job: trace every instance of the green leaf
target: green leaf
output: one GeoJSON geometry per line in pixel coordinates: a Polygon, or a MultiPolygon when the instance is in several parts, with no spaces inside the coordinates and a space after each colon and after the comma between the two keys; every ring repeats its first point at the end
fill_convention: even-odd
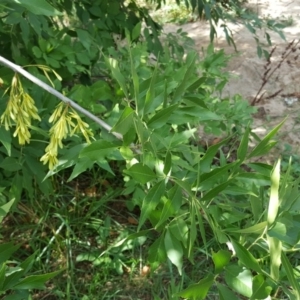
{"type": "Polygon", "coordinates": [[[132,150],[129,146],[123,146],[120,148],[120,152],[124,159],[127,160],[132,160],[135,156],[134,152],[132,150]]]}
{"type": "Polygon", "coordinates": [[[294,182],[294,186],[288,185],[289,189],[289,197],[284,197],[283,200],[284,205],[282,205],[283,212],[284,211],[296,211],[300,210],[300,201],[298,201],[299,197],[300,197],[299,190],[300,182],[300,178],[299,178],[294,182]]]}
{"type": "Polygon", "coordinates": [[[90,52],[91,44],[92,42],[91,37],[88,31],[80,29],[76,29],[76,31],[78,38],[84,47],[88,52],[90,52]]]}
{"type": "Polygon", "coordinates": [[[151,267],[153,271],[158,268],[160,264],[166,261],[167,257],[167,256],[164,243],[164,235],[161,235],[160,237],[156,239],[154,243],[149,247],[148,252],[148,259],[151,265],[151,267]]]}
{"type": "MultiPolygon", "coordinates": [[[[207,246],[206,231],[206,219],[205,221],[202,215],[202,211],[201,213],[200,210],[196,209],[196,215],[198,220],[198,224],[200,232],[200,236],[201,236],[204,248],[206,251],[207,253],[208,244],[207,246]]],[[[206,214],[205,210],[203,207],[204,214],[206,214]]]]}
{"type": "Polygon", "coordinates": [[[11,25],[20,23],[20,22],[22,19],[22,14],[21,16],[20,12],[12,12],[10,13],[9,13],[5,19],[5,23],[11,25]]]}
{"type": "Polygon", "coordinates": [[[6,150],[9,156],[11,155],[11,142],[12,140],[10,131],[5,130],[4,126],[0,126],[0,142],[2,143],[6,150]]]}
{"type": "Polygon", "coordinates": [[[246,22],[244,24],[247,28],[252,34],[255,34],[256,32],[255,28],[250,24],[250,23],[246,22]]]}
{"type": "Polygon", "coordinates": [[[139,98],[139,88],[140,90],[139,83],[139,78],[136,71],[136,67],[135,67],[131,49],[129,48],[128,52],[129,51],[131,66],[131,73],[133,85],[134,91],[134,98],[137,111],[139,115],[142,111],[144,106],[144,101],[139,101],[141,100],[143,100],[139,98]]]}
{"type": "Polygon", "coordinates": [[[279,198],[279,191],[280,171],[280,158],[275,165],[274,169],[271,174],[271,187],[269,204],[268,209],[267,217],[268,225],[271,226],[275,221],[277,217],[279,206],[280,205],[279,198]]]}
{"type": "Polygon", "coordinates": [[[273,168],[271,165],[262,163],[247,163],[247,166],[251,168],[261,174],[265,176],[270,176],[271,173],[273,168]]]}
{"type": "Polygon", "coordinates": [[[35,46],[33,48],[32,46],[32,51],[35,56],[35,57],[40,58],[42,57],[42,52],[39,47],[35,46]]]}
{"type": "Polygon", "coordinates": [[[79,84],[76,84],[72,89],[69,94],[69,97],[76,101],[80,102],[84,100],[89,102],[91,95],[90,89],[83,85],[79,84]]]}
{"type": "Polygon", "coordinates": [[[205,154],[200,161],[201,174],[202,173],[206,173],[210,171],[211,164],[216,155],[216,154],[221,146],[225,144],[230,140],[231,140],[232,136],[231,136],[226,139],[225,139],[218,143],[209,147],[205,154]]]}
{"type": "Polygon", "coordinates": [[[246,266],[246,267],[259,273],[263,272],[262,271],[259,264],[252,254],[243,246],[237,242],[233,240],[231,240],[233,247],[236,253],[236,255],[242,264],[246,266]]]}
{"type": "Polygon", "coordinates": [[[58,11],[46,1],[44,0],[13,0],[14,2],[23,7],[27,9],[31,12],[36,15],[52,16],[56,16],[61,15],[63,14],[58,11]]]}
{"type": "MultiPolygon", "coordinates": [[[[102,251],[100,256],[99,255],[97,252],[97,256],[100,257],[104,255],[108,253],[110,253],[111,249],[116,248],[120,248],[120,246],[124,245],[124,243],[137,238],[145,236],[149,236],[148,235],[150,231],[148,228],[147,230],[145,230],[128,235],[127,237],[122,239],[123,240],[118,241],[105,249],[106,250],[102,251]]],[[[92,254],[88,253],[86,254],[90,255],[92,254]]],[[[77,258],[81,257],[82,256],[78,256],[77,258]]]]}
{"type": "Polygon", "coordinates": [[[240,161],[241,164],[245,159],[247,155],[247,153],[249,141],[250,128],[248,126],[244,134],[243,135],[242,140],[237,151],[237,157],[240,161]]]}
{"type": "Polygon", "coordinates": [[[233,185],[231,185],[223,191],[224,194],[233,195],[248,195],[256,197],[259,196],[252,191],[254,190],[249,190],[249,187],[243,187],[235,185],[231,184],[233,185]]]}
{"type": "Polygon", "coordinates": [[[144,165],[141,163],[136,163],[138,164],[134,164],[130,169],[123,171],[133,177],[136,181],[142,184],[144,184],[156,178],[156,176],[154,172],[146,165],[144,165]]]}
{"type": "Polygon", "coordinates": [[[75,178],[80,174],[88,169],[90,169],[93,165],[93,161],[91,160],[87,157],[82,157],[81,159],[80,157],[75,165],[71,174],[67,181],[68,182],[69,182],[75,178]]]}
{"type": "Polygon", "coordinates": [[[155,229],[159,229],[162,224],[167,221],[168,218],[175,214],[175,211],[172,205],[172,201],[171,200],[164,197],[164,203],[163,208],[161,213],[160,218],[157,224],[155,224],[155,229]]]}
{"type": "Polygon", "coordinates": [[[215,266],[215,273],[220,273],[229,262],[231,258],[232,254],[228,251],[220,249],[217,253],[213,252],[212,254],[212,258],[215,266]]]}
{"type": "Polygon", "coordinates": [[[115,176],[115,174],[112,170],[107,160],[101,159],[99,160],[98,160],[95,162],[98,166],[104,170],[105,170],[114,176],[115,176]]]}
{"type": "Polygon", "coordinates": [[[4,286],[6,290],[10,290],[13,286],[19,282],[20,278],[21,278],[25,275],[21,267],[17,266],[16,267],[12,267],[8,269],[7,268],[5,282],[4,281],[4,286]]]}
{"type": "Polygon", "coordinates": [[[23,275],[24,274],[26,274],[32,267],[35,261],[36,255],[36,253],[33,253],[32,255],[28,257],[18,266],[22,268],[23,275]]]}
{"type": "Polygon", "coordinates": [[[44,57],[46,61],[51,67],[55,68],[59,68],[60,66],[60,64],[57,60],[45,55],[44,56],[44,57]]]}
{"type": "MultiPolygon", "coordinates": [[[[187,90],[192,93],[203,85],[205,84],[206,78],[203,76],[199,78],[195,78],[193,82],[187,87],[187,90]]],[[[201,99],[195,95],[188,95],[190,96],[185,95],[185,98],[191,101],[197,105],[199,105],[205,108],[207,108],[207,107],[202,99],[201,99]]]]}
{"type": "Polygon", "coordinates": [[[293,268],[290,262],[283,251],[282,250],[281,256],[282,264],[285,270],[287,278],[288,278],[289,285],[291,285],[292,286],[295,298],[296,299],[300,299],[300,286],[298,280],[298,278],[295,278],[295,274],[294,273],[293,268]]]}
{"type": "Polygon", "coordinates": [[[170,116],[169,123],[180,125],[193,122],[202,122],[216,120],[220,121],[223,120],[223,117],[218,115],[215,113],[205,109],[201,108],[189,108],[189,110],[183,108],[179,108],[181,109],[178,109],[170,116]]]}
{"type": "Polygon", "coordinates": [[[27,46],[25,47],[28,47],[30,36],[30,28],[28,23],[26,19],[25,18],[21,18],[23,19],[20,19],[20,26],[22,33],[21,35],[25,45],[27,46]]]}
{"type": "Polygon", "coordinates": [[[260,142],[251,152],[247,157],[248,159],[253,157],[263,155],[269,152],[272,147],[277,143],[271,140],[277,133],[282,126],[286,120],[286,117],[283,121],[267,134],[260,142]]]}
{"type": "Polygon", "coordinates": [[[1,264],[7,261],[16,250],[19,249],[20,245],[15,245],[11,242],[9,243],[4,243],[0,244],[0,264],[1,264]]]}
{"type": "Polygon", "coordinates": [[[182,243],[184,248],[188,247],[187,246],[187,241],[189,238],[189,227],[183,218],[178,218],[174,220],[169,224],[168,229],[169,229],[171,234],[179,241],[182,243]]]}
{"type": "MultiPolygon", "coordinates": [[[[188,239],[188,256],[191,260],[193,259],[194,245],[197,235],[196,218],[195,219],[196,214],[196,210],[194,205],[191,205],[189,218],[190,224],[188,234],[189,232],[188,239]]],[[[200,226],[202,225],[200,224],[199,224],[200,226]]]]}
{"type": "Polygon", "coordinates": [[[127,87],[125,78],[120,71],[119,67],[118,66],[118,61],[112,58],[106,58],[105,56],[105,60],[108,66],[109,66],[112,73],[113,78],[117,81],[124,93],[127,99],[129,99],[129,95],[127,87]]]}
{"type": "Polygon", "coordinates": [[[1,168],[8,171],[13,172],[14,172],[18,171],[22,169],[22,165],[20,163],[19,159],[11,157],[6,157],[0,164],[0,168],[1,168]]]}
{"type": "Polygon", "coordinates": [[[168,104],[168,91],[169,83],[167,79],[165,79],[164,81],[164,85],[163,100],[163,108],[166,108],[168,104]]]}
{"type": "MultiPolygon", "coordinates": [[[[280,205],[283,209],[283,211],[285,210],[286,198],[289,198],[294,187],[291,187],[291,185],[289,183],[291,177],[292,165],[292,157],[290,157],[289,160],[287,167],[287,170],[282,174],[281,179],[281,183],[279,189],[279,198],[282,199],[280,205]]],[[[293,182],[293,185],[299,186],[298,181],[299,183],[299,178],[293,182]]],[[[288,199],[291,200],[293,199],[288,199]]]]}
{"type": "Polygon", "coordinates": [[[139,38],[139,37],[141,33],[141,29],[142,25],[141,22],[138,22],[135,26],[132,31],[132,39],[133,41],[139,38]]]}
{"type": "MultiPolygon", "coordinates": [[[[263,187],[259,187],[259,190],[252,182],[252,185],[251,190],[259,194],[256,196],[250,195],[249,199],[253,216],[253,220],[256,222],[258,222],[260,220],[262,213],[264,209],[264,202],[263,197],[264,199],[263,190],[264,189],[263,187]]],[[[250,187],[250,185],[248,185],[248,190],[250,187]]]]}
{"type": "Polygon", "coordinates": [[[5,281],[4,286],[6,290],[15,288],[13,287],[20,282],[21,278],[23,278],[26,274],[31,268],[35,260],[35,253],[34,253],[23,261],[23,262],[16,267],[10,268],[6,273],[6,277],[5,281]]]}
{"type": "Polygon", "coordinates": [[[89,88],[91,91],[93,101],[101,101],[111,99],[113,98],[113,94],[110,87],[107,82],[99,80],[100,81],[97,81],[90,87],[89,88]]]}
{"type": "MultiPolygon", "coordinates": [[[[158,62],[155,67],[154,71],[152,75],[150,85],[146,93],[145,102],[143,111],[143,115],[144,114],[150,113],[149,112],[154,101],[155,95],[155,89],[154,87],[156,82],[158,66],[158,62]]],[[[165,108],[165,107],[166,106],[162,107],[165,108]]]]}
{"type": "Polygon", "coordinates": [[[229,287],[233,289],[235,291],[249,298],[252,294],[252,275],[250,271],[237,265],[229,265],[231,266],[226,266],[225,271],[225,280],[229,287]]]}
{"type": "Polygon", "coordinates": [[[16,199],[13,199],[11,200],[5,204],[0,207],[0,223],[2,222],[4,217],[6,216],[9,211],[15,200],[16,199]]]}
{"type": "Polygon", "coordinates": [[[172,113],[177,109],[178,105],[176,104],[171,106],[170,106],[161,110],[152,117],[149,121],[147,125],[150,127],[148,128],[152,128],[154,129],[159,128],[166,124],[172,113]]]}
{"type": "Polygon", "coordinates": [[[5,281],[6,269],[7,271],[6,267],[7,268],[5,263],[1,263],[3,264],[0,264],[0,293],[1,295],[3,290],[4,292],[5,288],[5,286],[3,289],[3,286],[5,281]]]}
{"type": "Polygon", "coordinates": [[[76,57],[79,63],[87,66],[91,65],[91,62],[89,58],[86,53],[82,53],[78,52],[77,54],[76,52],[76,57]]]}
{"type": "Polygon", "coordinates": [[[210,274],[210,275],[207,276],[199,281],[198,283],[190,285],[189,287],[179,293],[178,292],[178,296],[183,297],[187,299],[192,299],[199,300],[206,299],[207,294],[214,282],[214,276],[210,274]]]}
{"type": "Polygon", "coordinates": [[[227,299],[234,300],[239,300],[235,294],[225,286],[217,282],[216,284],[218,289],[219,293],[220,300],[229,300],[227,299]]]}
{"type": "MultiPolygon", "coordinates": [[[[199,180],[199,184],[197,188],[202,191],[209,189],[217,183],[220,182],[221,179],[225,177],[229,178],[229,173],[228,171],[233,168],[238,163],[234,162],[225,165],[221,167],[216,168],[209,172],[205,173],[201,173],[199,180]]],[[[201,162],[200,164],[200,171],[201,169],[201,162]]]]}
{"type": "Polygon", "coordinates": [[[219,192],[221,192],[235,179],[233,178],[231,179],[228,180],[228,181],[218,185],[214,188],[212,189],[208,192],[201,198],[199,199],[202,201],[208,201],[213,199],[221,193],[219,192]]]}
{"type": "Polygon", "coordinates": [[[246,184],[251,184],[251,183],[257,187],[270,185],[270,180],[269,176],[262,175],[258,173],[254,173],[244,172],[246,173],[241,173],[236,176],[237,179],[241,182],[248,183],[246,184]]]}
{"type": "Polygon", "coordinates": [[[183,259],[183,251],[181,243],[173,236],[169,230],[167,230],[165,236],[164,242],[167,255],[167,256],[172,263],[176,266],[180,275],[182,274],[182,268],[183,262],[182,257],[183,259]]]}
{"type": "MultiPolygon", "coordinates": [[[[168,143],[168,148],[170,148],[171,149],[183,144],[189,144],[191,139],[195,137],[195,134],[197,130],[196,128],[192,128],[190,129],[178,132],[172,133],[173,134],[167,137],[163,137],[166,142],[167,145],[168,143]]],[[[188,148],[190,146],[184,146],[188,148]]]]}
{"type": "MultiPolygon", "coordinates": [[[[195,67],[195,62],[198,54],[194,53],[189,54],[194,56],[191,59],[190,63],[187,68],[182,81],[178,84],[178,86],[175,91],[174,94],[173,98],[171,103],[174,104],[179,101],[180,97],[182,97],[182,96],[186,90],[188,85],[188,81],[191,76],[193,76],[195,67]]],[[[188,58],[187,59],[188,61],[188,58]]]]}
{"type": "Polygon", "coordinates": [[[162,180],[152,187],[145,198],[144,199],[142,205],[141,212],[138,229],[139,230],[149,216],[156,208],[156,207],[160,202],[163,195],[165,191],[165,182],[166,181],[162,180]]]}
{"type": "Polygon", "coordinates": [[[166,155],[164,163],[164,167],[163,171],[165,175],[168,175],[169,171],[170,172],[172,165],[172,157],[170,152],[167,152],[166,155]]]}
{"type": "Polygon", "coordinates": [[[147,142],[150,137],[150,133],[148,129],[144,127],[146,127],[144,122],[137,116],[134,119],[135,130],[140,142],[142,149],[142,153],[143,151],[144,145],[148,143],[147,142]]]}
{"type": "Polygon", "coordinates": [[[18,173],[16,173],[12,180],[11,185],[11,187],[9,191],[9,197],[11,198],[15,198],[17,202],[18,201],[20,200],[23,189],[23,176],[22,176],[18,173]]]}
{"type": "Polygon", "coordinates": [[[270,294],[272,290],[272,287],[267,284],[262,274],[259,274],[253,278],[253,283],[252,287],[253,291],[252,295],[250,299],[252,300],[261,299],[267,299],[270,294]]]}
{"type": "Polygon", "coordinates": [[[19,290],[5,297],[5,300],[21,300],[28,299],[30,297],[29,292],[30,291],[24,290],[19,290]]]}
{"type": "Polygon", "coordinates": [[[257,54],[260,59],[262,55],[262,49],[260,45],[257,45],[257,54]]]}
{"type": "Polygon", "coordinates": [[[32,275],[27,277],[23,279],[16,285],[11,289],[13,289],[17,290],[18,289],[43,289],[45,288],[44,284],[50,279],[58,275],[61,271],[58,271],[50,273],[41,275],[32,275]]]}
{"type": "Polygon", "coordinates": [[[192,191],[190,190],[192,189],[190,184],[187,181],[179,180],[174,179],[174,182],[184,190],[190,197],[194,197],[194,195],[192,191]]]}
{"type": "Polygon", "coordinates": [[[123,111],[118,121],[117,122],[111,130],[113,132],[121,133],[122,135],[126,134],[133,125],[134,110],[127,106],[123,111]]]}
{"type": "Polygon", "coordinates": [[[235,232],[245,234],[262,234],[267,227],[267,221],[262,221],[264,222],[259,223],[244,229],[238,229],[240,230],[232,229],[224,229],[224,231],[231,232],[235,232]]]}
{"type": "Polygon", "coordinates": [[[102,159],[109,155],[113,155],[118,153],[118,147],[117,145],[110,142],[108,142],[104,140],[98,140],[94,142],[87,146],[80,152],[79,157],[80,158],[86,157],[93,161],[102,159]]]}
{"type": "Polygon", "coordinates": [[[180,207],[182,204],[182,189],[177,185],[175,185],[168,191],[169,199],[165,200],[165,203],[163,208],[162,211],[159,222],[157,223],[155,227],[156,229],[164,223],[167,219],[178,211],[179,211],[180,207]]]}
{"type": "MultiPolygon", "coordinates": [[[[57,173],[63,169],[67,168],[76,164],[80,151],[85,148],[85,144],[80,144],[73,147],[69,148],[59,161],[58,165],[53,170],[49,170],[49,171],[43,180],[45,180],[50,177],[57,173]]],[[[32,163],[30,162],[28,163],[27,161],[28,166],[31,167],[32,163]]],[[[33,166],[33,169],[37,168],[35,167],[37,166],[33,166]]]]}
{"type": "MultiPolygon", "coordinates": [[[[261,148],[260,153],[254,156],[262,156],[267,154],[272,150],[270,149],[274,148],[274,146],[279,142],[275,140],[271,140],[266,146],[263,147],[265,148],[261,148]]],[[[253,157],[251,152],[250,156],[251,154],[251,157],[253,157]]]]}

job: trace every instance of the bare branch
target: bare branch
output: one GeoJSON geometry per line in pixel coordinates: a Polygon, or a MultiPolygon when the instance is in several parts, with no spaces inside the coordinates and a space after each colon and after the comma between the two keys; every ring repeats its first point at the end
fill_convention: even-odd
{"type": "MultiPolygon", "coordinates": [[[[94,121],[98,124],[103,128],[110,132],[111,131],[112,127],[102,120],[87,110],[85,109],[69,98],[65,96],[50,86],[34,76],[25,70],[21,67],[13,63],[1,56],[0,57],[0,64],[1,64],[24,76],[26,78],[42,88],[73,108],[87,117],[94,121]]],[[[120,133],[112,132],[111,133],[119,139],[122,141],[123,137],[120,133]]]]}

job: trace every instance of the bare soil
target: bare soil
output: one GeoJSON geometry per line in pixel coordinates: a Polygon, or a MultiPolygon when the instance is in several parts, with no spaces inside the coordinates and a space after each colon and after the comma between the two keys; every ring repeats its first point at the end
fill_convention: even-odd
{"type": "MultiPolygon", "coordinates": [[[[300,46],[299,43],[296,51],[292,52],[289,59],[290,63],[287,62],[283,63],[270,79],[260,94],[264,93],[262,100],[255,105],[259,107],[259,113],[254,116],[254,129],[262,135],[279,123],[287,116],[287,119],[279,134],[281,149],[287,144],[292,145],[294,153],[298,151],[300,144],[300,46]],[[277,96],[265,99],[279,90],[281,90],[277,96]]],[[[236,54],[229,63],[227,68],[234,76],[229,82],[224,91],[226,96],[237,94],[241,94],[244,98],[251,102],[259,90],[262,83],[263,75],[265,69],[266,59],[257,57],[257,44],[249,30],[242,25],[228,24],[234,35],[234,39],[236,43],[238,52],[236,53],[233,47],[227,44],[222,28],[218,28],[218,37],[215,41],[215,48],[224,49],[226,54],[236,54]]],[[[274,67],[280,62],[281,56],[290,42],[294,40],[297,42],[300,35],[300,0],[249,0],[248,3],[249,8],[257,12],[262,18],[272,18],[290,21],[289,26],[283,29],[286,40],[284,40],[276,33],[268,31],[270,33],[273,45],[269,47],[264,37],[265,29],[257,31],[260,40],[269,52],[275,46],[277,47],[272,56],[271,62],[274,67]]],[[[203,20],[178,26],[171,24],[166,24],[163,30],[167,33],[176,32],[180,26],[195,42],[196,47],[199,52],[206,48],[209,44],[209,25],[203,20]]]]}

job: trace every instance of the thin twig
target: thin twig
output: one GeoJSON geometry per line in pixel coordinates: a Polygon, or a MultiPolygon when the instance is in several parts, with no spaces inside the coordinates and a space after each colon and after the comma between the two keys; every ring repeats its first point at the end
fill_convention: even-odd
{"type": "MultiPolygon", "coordinates": [[[[276,71],[280,69],[281,65],[286,61],[289,65],[291,64],[288,59],[288,58],[291,54],[297,50],[297,47],[300,42],[298,39],[298,41],[292,40],[286,47],[282,53],[279,62],[278,61],[274,67],[272,65],[271,58],[274,53],[276,49],[276,46],[272,49],[270,53],[266,63],[264,67],[265,71],[262,78],[262,82],[260,87],[256,95],[253,99],[251,103],[252,106],[254,106],[262,100],[263,96],[264,95],[260,95],[262,90],[264,87],[269,81],[276,71]]],[[[266,98],[266,99],[271,98],[277,95],[275,92],[274,94],[266,98]]]]}
{"type": "Polygon", "coordinates": [[[32,82],[56,97],[76,110],[97,123],[98,124],[103,128],[110,132],[116,137],[122,141],[123,137],[120,133],[115,132],[111,132],[112,127],[102,120],[87,110],[85,109],[69,98],[65,96],[50,86],[31,74],[25,70],[21,67],[13,63],[1,56],[0,57],[0,64],[1,64],[9,68],[18,73],[19,73],[32,82]]]}

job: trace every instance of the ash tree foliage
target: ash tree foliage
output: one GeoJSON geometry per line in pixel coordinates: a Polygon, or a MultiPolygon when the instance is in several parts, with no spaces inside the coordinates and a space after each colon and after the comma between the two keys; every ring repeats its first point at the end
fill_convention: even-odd
{"type": "MultiPolygon", "coordinates": [[[[159,40],[159,26],[152,19],[146,9],[132,1],[82,1],[8,0],[1,3],[0,55],[17,64],[104,120],[112,129],[108,132],[74,110],[71,105],[61,103],[52,95],[4,66],[0,68],[1,87],[3,94],[0,104],[1,117],[0,138],[0,185],[2,210],[8,212],[12,204],[7,200],[22,201],[35,197],[38,190],[44,195],[56,194],[50,178],[65,169],[69,170],[69,182],[85,171],[96,167],[114,176],[121,186],[120,195],[126,196],[128,209],[140,208],[138,231],[104,250],[96,246],[91,250],[97,257],[109,255],[111,251],[139,237],[151,240],[147,259],[153,272],[167,261],[171,262],[182,276],[186,263],[193,264],[197,261],[196,251],[200,248],[206,253],[207,260],[213,267],[199,274],[199,282],[184,282],[184,288],[173,295],[188,299],[205,299],[211,290],[218,292],[220,299],[267,299],[274,296],[300,299],[299,275],[288,257],[298,249],[299,233],[299,178],[295,181],[288,170],[285,174],[280,174],[280,159],[273,166],[252,160],[267,154],[275,145],[274,137],[283,122],[261,139],[251,131],[251,114],[256,110],[238,95],[230,97],[220,97],[229,77],[223,70],[229,58],[222,51],[215,51],[212,43],[201,58],[192,49],[192,41],[182,32],[164,37],[164,43],[159,40]],[[217,138],[211,143],[203,142],[207,134],[217,138]],[[248,144],[251,138],[257,145],[250,149],[248,144]],[[123,135],[120,140],[112,132],[123,135]],[[122,43],[116,41],[117,36],[122,39],[122,43]],[[142,20],[146,24],[142,31],[142,20]]],[[[186,1],[212,24],[211,38],[215,34],[213,24],[233,17],[233,10],[243,12],[238,1],[200,1],[186,1]]],[[[0,294],[10,290],[41,288],[43,282],[56,274],[41,275],[37,285],[22,285],[25,271],[20,272],[13,285],[0,285],[0,294]]],[[[0,276],[10,277],[5,261],[18,249],[8,244],[7,256],[1,256],[0,276]]],[[[83,253],[77,256],[77,261],[91,260],[83,253]]],[[[20,268],[34,261],[33,256],[20,264],[20,268]]],[[[253,22],[248,17],[246,24],[255,31],[253,22]]],[[[163,1],[156,1],[158,5],[163,5],[163,1]]]]}

